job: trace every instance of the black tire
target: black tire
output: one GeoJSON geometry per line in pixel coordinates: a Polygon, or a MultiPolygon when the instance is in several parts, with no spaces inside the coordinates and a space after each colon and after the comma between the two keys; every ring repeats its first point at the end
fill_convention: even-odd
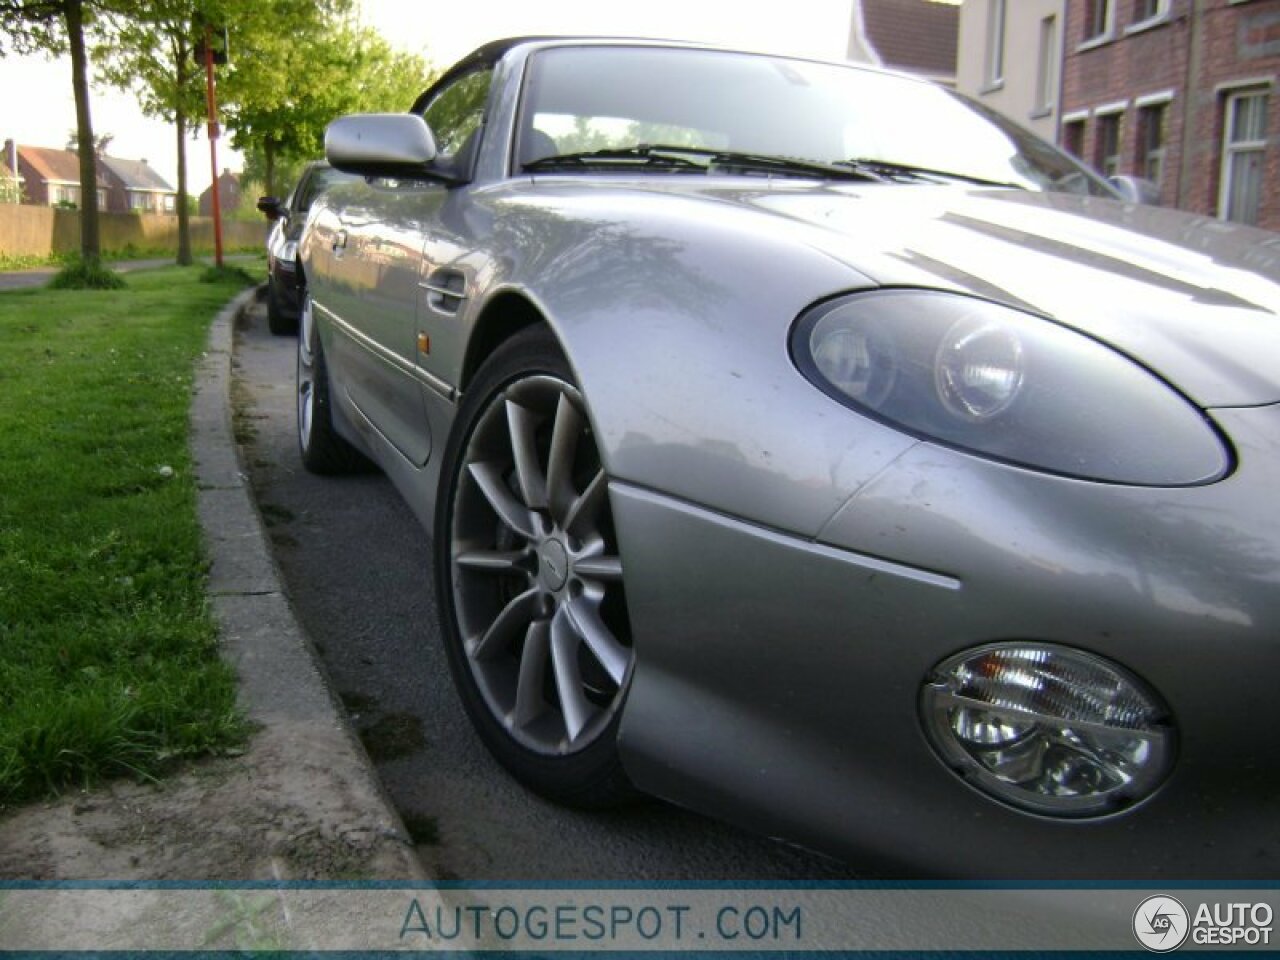
{"type": "Polygon", "coordinates": [[[434,538],[437,609],[451,673],[466,712],[488,750],[519,782],[554,802],[586,809],[613,808],[638,797],[622,769],[617,748],[617,731],[634,661],[604,476],[571,370],[551,333],[540,326],[519,334],[492,354],[466,392],[444,455],[434,538]],[[540,473],[545,513],[539,511],[514,462],[504,469],[507,492],[521,498],[535,537],[519,544],[521,534],[506,526],[473,468],[489,468],[493,438],[515,437],[510,406],[526,399],[544,407],[529,418],[530,449],[536,450],[529,474],[540,473]],[[551,448],[545,441],[561,429],[557,391],[563,387],[564,401],[575,407],[575,452],[557,460],[578,464],[595,480],[586,489],[606,491],[577,512],[579,526],[562,528],[558,516],[575,516],[555,504],[586,502],[578,472],[551,468],[551,448]],[[491,643],[500,619],[533,592],[527,620],[501,632],[512,637],[491,643]],[[481,557],[517,555],[523,556],[506,571],[483,566],[481,557]],[[564,570],[544,563],[556,537],[564,570]],[[609,634],[604,656],[597,655],[601,627],[609,634]],[[608,588],[594,582],[588,569],[602,571],[608,588]],[[490,622],[478,640],[475,625],[490,622]],[[576,528],[584,540],[569,535],[576,528]]]}
{"type": "Polygon", "coordinates": [[[267,298],[266,296],[268,328],[273,335],[280,336],[292,335],[297,333],[299,329],[299,318],[287,316],[280,308],[276,282],[272,278],[268,283],[267,298]]]}
{"type": "Polygon", "coordinates": [[[308,471],[325,476],[359,472],[369,467],[367,459],[335,431],[333,427],[330,388],[322,346],[314,324],[310,322],[311,308],[309,297],[303,293],[296,359],[296,375],[298,438],[301,460],[308,471]]]}

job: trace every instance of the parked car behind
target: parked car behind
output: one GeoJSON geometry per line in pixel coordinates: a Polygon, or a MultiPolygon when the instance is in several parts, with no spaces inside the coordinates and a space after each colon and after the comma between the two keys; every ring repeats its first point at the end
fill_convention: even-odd
{"type": "Polygon", "coordinates": [[[330,162],[369,179],[335,186],[311,211],[298,258],[305,275],[297,358],[299,443],[306,466],[325,473],[371,458],[390,476],[432,536],[441,634],[461,699],[487,748],[524,784],[562,802],[599,807],[641,791],[843,856],[872,872],[887,861],[917,876],[1274,879],[1280,859],[1280,509],[1280,237],[1134,202],[1064,153],[950,90],[884,71],[657,42],[541,38],[490,44],[455,66],[405,114],[340,118],[326,134],[330,162]]]}
{"type": "Polygon", "coordinates": [[[269,328],[274,335],[295,334],[298,325],[299,303],[297,276],[297,247],[307,213],[315,199],[333,184],[353,179],[350,175],[335,169],[323,160],[307,164],[287,200],[283,202],[272,196],[262,196],[256,207],[274,223],[267,240],[269,274],[267,306],[269,328]]]}

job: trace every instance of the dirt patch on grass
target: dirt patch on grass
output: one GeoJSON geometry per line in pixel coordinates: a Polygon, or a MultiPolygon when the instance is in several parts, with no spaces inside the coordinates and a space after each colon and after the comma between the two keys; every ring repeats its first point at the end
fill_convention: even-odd
{"type": "Polygon", "coordinates": [[[273,781],[279,758],[266,746],[241,757],[204,762],[158,785],[118,781],[91,792],[72,793],[52,802],[31,805],[0,815],[0,878],[38,880],[111,878],[160,880],[281,878],[303,880],[373,878],[403,872],[402,860],[387,857],[401,842],[384,827],[357,815],[317,817],[316,801],[308,796],[305,783],[273,781]]]}

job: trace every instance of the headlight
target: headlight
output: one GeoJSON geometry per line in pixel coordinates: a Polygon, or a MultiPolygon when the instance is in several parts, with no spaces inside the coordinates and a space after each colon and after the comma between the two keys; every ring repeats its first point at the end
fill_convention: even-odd
{"type": "Polygon", "coordinates": [[[291,241],[285,243],[278,258],[286,269],[293,269],[296,264],[298,245],[297,241],[291,241]]]}
{"type": "Polygon", "coordinates": [[[792,354],[805,377],[837,400],[919,437],[1006,462],[1066,476],[1116,483],[1162,486],[1194,485],[1220,479],[1231,467],[1226,447],[1206,418],[1188,400],[1148,370],[1102,343],[1047,319],[972,297],[926,290],[886,290],[853,295],[822,304],[802,316],[793,333],[792,354]]]}
{"type": "Polygon", "coordinates": [[[1155,694],[1121,668],[1093,654],[1049,644],[1009,642],[971,650],[941,663],[926,682],[920,701],[926,735],[944,762],[976,788],[1001,801],[1032,812],[1068,817],[1084,817],[1116,812],[1147,798],[1164,780],[1173,760],[1173,731],[1167,711],[1155,694]]]}

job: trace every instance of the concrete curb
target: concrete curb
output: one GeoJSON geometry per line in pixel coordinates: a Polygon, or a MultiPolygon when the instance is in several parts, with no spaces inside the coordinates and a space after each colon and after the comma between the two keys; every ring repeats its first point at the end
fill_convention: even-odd
{"type": "MultiPolygon", "coordinates": [[[[220,630],[224,655],[238,670],[240,708],[261,729],[253,735],[246,759],[252,770],[252,789],[277,802],[283,797],[307,811],[313,831],[358,852],[356,871],[362,878],[426,880],[426,875],[400,819],[387,800],[364,749],[346,723],[283,589],[234,439],[231,402],[233,327],[258,294],[252,288],[233,299],[213,320],[205,355],[198,365],[190,416],[190,442],[198,491],[198,511],[211,564],[207,588],[220,630]]],[[[286,861],[273,861],[273,871],[298,872],[286,861]]]]}

